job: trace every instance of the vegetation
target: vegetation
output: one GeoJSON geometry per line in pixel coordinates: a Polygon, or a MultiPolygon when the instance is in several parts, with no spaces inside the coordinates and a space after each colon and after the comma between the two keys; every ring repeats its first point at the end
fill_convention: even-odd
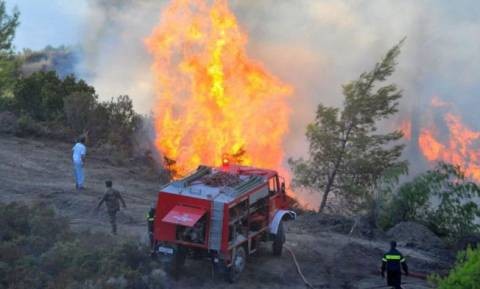
{"type": "Polygon", "coordinates": [[[480,225],[474,221],[480,216],[480,208],[474,200],[480,196],[480,187],[473,182],[467,180],[459,166],[444,163],[440,163],[432,170],[430,170],[416,177],[413,181],[403,184],[395,195],[391,200],[384,214],[383,226],[387,227],[403,221],[414,221],[422,223],[426,225],[433,231],[439,235],[452,239],[456,239],[479,231],[480,225]]]}
{"type": "Polygon", "coordinates": [[[0,111],[7,111],[12,112],[17,116],[16,134],[22,136],[42,136],[55,137],[70,141],[82,134],[87,134],[89,143],[98,144],[104,143],[115,145],[125,152],[130,152],[133,145],[132,138],[142,119],[134,111],[131,99],[124,95],[106,102],[100,102],[94,88],[82,80],[78,80],[74,75],[59,77],[56,71],[35,71],[31,67],[27,69],[22,68],[23,62],[34,62],[39,58],[48,58],[49,54],[62,52],[68,57],[68,52],[64,47],[57,50],[48,47],[41,54],[25,50],[23,54],[15,55],[12,51],[12,43],[19,20],[19,12],[15,9],[11,15],[7,14],[4,0],[0,0],[0,111]]]}
{"type": "Polygon", "coordinates": [[[308,125],[306,135],[309,142],[309,159],[290,160],[290,164],[294,172],[294,185],[311,189],[322,192],[322,199],[319,211],[323,210],[327,204],[329,194],[333,192],[344,197],[355,209],[359,209],[373,197],[377,183],[388,169],[396,167],[406,170],[407,164],[398,160],[404,146],[394,143],[402,137],[400,130],[382,134],[377,132],[377,126],[378,122],[391,116],[397,112],[398,101],[401,97],[401,93],[394,84],[380,86],[394,71],[396,59],[400,52],[401,42],[388,51],[385,57],[370,72],[362,73],[358,79],[343,86],[343,93],[345,97],[343,108],[326,107],[322,104],[318,105],[315,121],[308,125]]]}
{"type": "Polygon", "coordinates": [[[48,72],[38,72],[24,78],[18,80],[14,88],[14,99],[15,107],[18,112],[26,114],[38,121],[43,121],[62,120],[64,112],[64,99],[68,99],[71,94],[77,94],[81,93],[86,98],[96,98],[94,88],[88,85],[83,80],[77,81],[73,75],[61,80],[53,70],[48,72]]]}
{"type": "Polygon", "coordinates": [[[6,10],[6,3],[2,0],[0,2],[0,110],[5,101],[1,99],[4,95],[8,95],[14,81],[17,75],[18,64],[12,52],[12,42],[15,35],[15,31],[19,24],[19,12],[15,9],[10,16],[6,10]]]}
{"type": "Polygon", "coordinates": [[[438,275],[434,275],[430,280],[435,284],[437,289],[455,289],[459,288],[468,289],[480,289],[480,248],[474,249],[469,248],[465,251],[459,253],[456,264],[447,277],[443,278],[439,277],[438,275]]]}
{"type": "Polygon", "coordinates": [[[18,135],[33,135],[40,136],[48,133],[50,125],[55,127],[49,131],[56,131],[59,137],[69,141],[81,134],[88,134],[90,143],[96,144],[103,143],[111,144],[128,151],[133,147],[132,139],[133,135],[141,123],[141,117],[135,113],[131,99],[126,95],[104,102],[100,102],[94,88],[82,80],[78,80],[73,74],[62,79],[53,71],[40,71],[16,80],[13,90],[13,97],[0,98],[0,110],[7,110],[18,114],[18,135]]]}
{"type": "Polygon", "coordinates": [[[160,270],[155,270],[156,264],[148,258],[149,252],[146,246],[130,241],[118,241],[105,234],[94,234],[90,233],[76,234],[70,230],[68,220],[55,216],[54,212],[43,204],[36,205],[31,207],[17,203],[6,204],[0,204],[0,288],[30,289],[35,288],[55,289],[98,288],[163,288],[165,277],[160,270]]]}

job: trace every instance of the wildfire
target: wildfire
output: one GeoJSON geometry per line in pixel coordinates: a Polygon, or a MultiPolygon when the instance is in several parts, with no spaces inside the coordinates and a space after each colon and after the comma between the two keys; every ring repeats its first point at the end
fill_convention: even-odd
{"type": "MultiPolygon", "coordinates": [[[[442,142],[436,127],[432,126],[429,128],[423,128],[420,133],[418,143],[420,149],[425,158],[429,161],[443,161],[459,165],[463,168],[467,176],[477,181],[480,181],[480,152],[479,148],[480,140],[480,132],[475,131],[465,126],[462,122],[460,117],[451,113],[446,113],[444,117],[445,122],[448,129],[448,139],[442,142]]],[[[447,105],[444,101],[440,102],[436,101],[433,105],[441,103],[443,108],[447,105]]]]}
{"type": "Polygon", "coordinates": [[[239,158],[244,165],[253,165],[261,167],[280,168],[283,157],[282,141],[288,129],[289,111],[287,100],[293,89],[282,82],[264,68],[262,64],[249,58],[246,53],[247,35],[238,25],[235,17],[229,9],[227,0],[173,0],[163,12],[160,23],[145,42],[154,59],[153,72],[155,78],[157,98],[154,109],[157,149],[167,158],[174,161],[175,170],[181,175],[196,168],[200,164],[221,165],[223,156],[228,155],[239,158]]]}

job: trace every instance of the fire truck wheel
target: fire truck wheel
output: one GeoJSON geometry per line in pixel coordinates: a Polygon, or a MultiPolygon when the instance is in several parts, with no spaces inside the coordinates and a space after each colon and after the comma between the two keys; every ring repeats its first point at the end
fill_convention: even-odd
{"type": "Polygon", "coordinates": [[[187,252],[186,248],[181,247],[179,246],[175,254],[173,259],[170,264],[170,271],[172,275],[175,279],[178,279],[185,264],[185,263],[187,252]]]}
{"type": "Polygon", "coordinates": [[[282,255],[283,245],[285,241],[285,234],[283,226],[283,222],[280,222],[277,232],[277,233],[274,237],[273,243],[272,246],[273,250],[273,254],[276,256],[280,256],[282,255]]]}
{"type": "Polygon", "coordinates": [[[235,255],[232,262],[232,266],[228,269],[227,274],[227,278],[230,283],[235,283],[239,278],[245,267],[246,263],[246,252],[243,246],[239,246],[241,247],[237,247],[235,251],[235,255]]]}

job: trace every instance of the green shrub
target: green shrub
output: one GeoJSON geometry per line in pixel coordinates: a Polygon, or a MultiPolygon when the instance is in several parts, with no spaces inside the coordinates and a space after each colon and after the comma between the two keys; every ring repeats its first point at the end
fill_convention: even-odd
{"type": "Polygon", "coordinates": [[[0,96],[0,112],[5,111],[13,111],[15,107],[15,102],[13,97],[4,96],[0,96]]]}
{"type": "Polygon", "coordinates": [[[480,216],[480,208],[474,200],[480,196],[480,187],[476,184],[468,180],[462,171],[459,166],[443,163],[439,163],[435,168],[417,177],[412,181],[404,184],[400,187],[396,195],[391,201],[387,207],[385,213],[391,217],[390,222],[384,222],[391,225],[404,221],[414,221],[422,223],[426,225],[437,234],[452,239],[456,239],[479,231],[480,225],[474,221],[480,216]]]}
{"type": "Polygon", "coordinates": [[[96,95],[88,93],[82,92],[75,92],[64,98],[64,106],[63,104],[66,125],[74,130],[78,134],[82,134],[90,127],[91,117],[95,109],[97,101],[96,95]]]}
{"type": "Polygon", "coordinates": [[[18,129],[16,133],[19,136],[39,136],[43,134],[44,130],[44,129],[40,123],[27,114],[22,114],[18,119],[17,121],[18,129]]]}
{"type": "Polygon", "coordinates": [[[71,94],[80,92],[85,94],[94,95],[95,91],[93,87],[89,86],[82,80],[77,81],[73,75],[68,76],[64,79],[59,78],[55,71],[49,71],[47,72],[36,72],[29,76],[22,78],[17,81],[13,90],[17,110],[25,113],[34,119],[40,121],[56,120],[63,119],[64,115],[64,99],[71,94]]]}
{"type": "MultiPolygon", "coordinates": [[[[28,289],[33,288],[51,289],[110,288],[119,288],[118,284],[124,282],[127,288],[134,288],[135,284],[144,284],[143,288],[149,288],[146,283],[155,281],[151,273],[158,265],[149,258],[149,249],[147,245],[131,241],[121,241],[105,234],[85,232],[80,234],[74,233],[69,228],[68,219],[57,217],[53,211],[43,204],[30,207],[22,204],[14,203],[6,205],[0,203],[0,288],[28,289]]],[[[163,288],[157,282],[155,287],[150,288],[163,288]]]]}
{"type": "Polygon", "coordinates": [[[109,117],[108,128],[105,128],[109,131],[108,140],[113,144],[121,145],[127,147],[132,147],[132,137],[139,124],[140,120],[139,116],[134,112],[132,100],[126,95],[122,95],[117,98],[103,104],[109,113],[109,117]]]}
{"type": "Polygon", "coordinates": [[[459,253],[455,267],[451,270],[448,276],[443,278],[435,275],[430,278],[430,281],[436,285],[438,289],[480,289],[480,248],[474,249],[469,248],[465,251],[459,253]]]}

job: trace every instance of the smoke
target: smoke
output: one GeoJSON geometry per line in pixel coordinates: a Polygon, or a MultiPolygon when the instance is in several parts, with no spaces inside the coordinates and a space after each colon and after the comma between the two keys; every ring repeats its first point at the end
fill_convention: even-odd
{"type": "Polygon", "coordinates": [[[127,93],[134,101],[136,110],[142,113],[148,113],[153,96],[152,82],[150,71],[151,60],[145,49],[143,41],[158,21],[160,13],[166,1],[140,0],[88,0],[89,7],[84,29],[82,45],[83,60],[78,69],[79,74],[88,80],[97,90],[101,98],[106,99],[127,93]]]}
{"type": "Polygon", "coordinates": [[[57,48],[49,47],[39,51],[25,50],[20,54],[22,61],[21,70],[22,74],[27,76],[39,71],[47,71],[54,70],[61,78],[74,73],[79,60],[78,55],[76,50],[72,48],[62,46],[57,48]]]}
{"type": "MultiPolygon", "coordinates": [[[[320,103],[337,106],[342,103],[341,85],[356,78],[364,71],[371,69],[387,50],[407,36],[397,69],[392,79],[403,91],[400,113],[385,126],[397,128],[405,117],[412,120],[412,140],[415,140],[431,99],[435,95],[448,102],[455,103],[468,126],[478,129],[478,113],[473,113],[480,103],[477,99],[480,83],[477,78],[480,73],[480,42],[476,39],[480,32],[480,5],[475,1],[398,0],[394,1],[372,0],[294,0],[231,0],[230,5],[237,17],[241,26],[246,30],[250,38],[248,47],[250,56],[264,63],[267,68],[296,89],[290,103],[293,110],[289,134],[285,142],[286,156],[295,158],[306,154],[307,148],[304,134],[306,124],[313,120],[316,106],[320,103]]],[[[150,65],[152,60],[145,50],[143,40],[158,22],[161,11],[167,1],[142,0],[90,0],[90,12],[85,31],[83,73],[90,78],[103,96],[112,96],[128,93],[134,100],[136,108],[143,112],[148,112],[153,99],[150,65]]],[[[407,156],[415,163],[416,151],[407,149],[407,156]]]]}

